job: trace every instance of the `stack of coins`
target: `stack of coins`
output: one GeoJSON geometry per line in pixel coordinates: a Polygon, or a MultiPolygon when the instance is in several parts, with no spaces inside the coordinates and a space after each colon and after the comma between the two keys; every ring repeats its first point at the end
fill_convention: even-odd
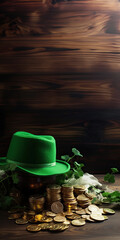
{"type": "Polygon", "coordinates": [[[57,201],[61,201],[61,187],[58,185],[52,185],[48,187],[47,186],[46,192],[46,196],[47,206],[50,210],[52,203],[53,203],[57,201]]]}
{"type": "Polygon", "coordinates": [[[77,201],[79,206],[83,208],[84,208],[88,207],[91,203],[90,199],[83,194],[81,194],[77,196],[77,201]]]}
{"type": "Polygon", "coordinates": [[[36,196],[33,196],[29,197],[29,199],[30,209],[35,211],[38,212],[42,211],[44,207],[45,198],[44,197],[36,196]]]}
{"type": "Polygon", "coordinates": [[[65,208],[67,211],[70,205],[71,207],[71,209],[75,209],[77,206],[77,202],[75,197],[74,196],[73,190],[74,190],[73,186],[71,186],[67,184],[63,184],[62,187],[62,195],[63,203],[65,207],[65,208]]]}
{"type": "Polygon", "coordinates": [[[74,188],[74,193],[76,197],[81,194],[85,193],[86,188],[85,187],[84,185],[75,185],[74,188]]]}

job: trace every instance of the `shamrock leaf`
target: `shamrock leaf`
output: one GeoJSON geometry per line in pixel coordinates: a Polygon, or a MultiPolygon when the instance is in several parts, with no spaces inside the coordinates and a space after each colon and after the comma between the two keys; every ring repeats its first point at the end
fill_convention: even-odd
{"type": "Polygon", "coordinates": [[[73,174],[73,172],[74,171],[70,170],[66,173],[67,178],[71,178],[73,174]]]}
{"type": "Polygon", "coordinates": [[[116,168],[111,168],[112,173],[118,173],[120,171],[116,168]]]}
{"type": "Polygon", "coordinates": [[[110,183],[114,183],[115,182],[115,178],[113,174],[107,173],[104,177],[104,181],[106,181],[110,183]]]}
{"type": "Polygon", "coordinates": [[[72,153],[73,151],[74,155],[83,157],[83,156],[76,148],[72,148],[72,153]]]}
{"type": "Polygon", "coordinates": [[[69,155],[65,155],[61,156],[61,160],[62,159],[66,161],[68,161],[70,157],[69,155]]]}

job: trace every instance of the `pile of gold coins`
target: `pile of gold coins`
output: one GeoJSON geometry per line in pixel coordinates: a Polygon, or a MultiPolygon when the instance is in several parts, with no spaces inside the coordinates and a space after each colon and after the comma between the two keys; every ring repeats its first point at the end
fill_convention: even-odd
{"type": "Polygon", "coordinates": [[[42,196],[31,196],[29,199],[29,205],[30,209],[28,208],[22,209],[13,209],[9,211],[9,215],[8,219],[14,220],[16,224],[23,225],[27,223],[26,230],[30,232],[38,232],[42,230],[47,230],[55,232],[62,231],[66,230],[71,225],[79,227],[84,225],[88,222],[100,222],[108,219],[107,214],[114,214],[115,212],[114,210],[107,208],[100,208],[94,204],[91,204],[91,200],[95,197],[93,194],[86,193],[84,186],[71,186],[67,184],[63,184],[62,186],[54,185],[47,187],[46,192],[46,198],[42,196]]]}
{"type": "Polygon", "coordinates": [[[77,202],[80,207],[84,208],[88,207],[91,203],[90,199],[83,194],[81,194],[77,196],[77,202]]]}
{"type": "Polygon", "coordinates": [[[57,201],[61,201],[61,186],[57,185],[52,185],[46,188],[46,197],[47,207],[50,208],[52,204],[53,203],[57,201]]]}
{"type": "Polygon", "coordinates": [[[74,188],[74,194],[76,197],[81,194],[85,193],[86,187],[83,185],[75,185],[74,188]]]}
{"type": "Polygon", "coordinates": [[[35,211],[30,211],[32,210],[27,211],[19,209],[13,209],[9,211],[9,215],[8,219],[13,220],[14,220],[16,224],[21,225],[27,225],[26,230],[30,232],[37,232],[45,230],[53,231],[54,232],[58,232],[63,231],[67,229],[72,225],[78,227],[80,227],[86,224],[86,222],[91,222],[95,223],[96,222],[100,222],[108,219],[108,214],[113,214],[116,212],[112,209],[106,208],[100,208],[94,204],[90,204],[87,208],[83,208],[85,209],[79,207],[75,210],[65,211],[67,212],[62,212],[57,214],[52,211],[49,211],[45,210],[40,213],[36,213],[35,211]]]}
{"type": "Polygon", "coordinates": [[[77,203],[76,199],[74,195],[74,191],[73,193],[74,189],[74,187],[67,184],[63,184],[65,185],[62,185],[62,195],[63,203],[66,209],[68,209],[69,204],[73,210],[74,209],[77,207],[77,203]]]}

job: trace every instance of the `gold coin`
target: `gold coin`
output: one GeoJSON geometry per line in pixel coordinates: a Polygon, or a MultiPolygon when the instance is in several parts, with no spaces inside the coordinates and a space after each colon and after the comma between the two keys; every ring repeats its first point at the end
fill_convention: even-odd
{"type": "Polygon", "coordinates": [[[86,220],[90,222],[95,222],[88,214],[86,220]]]}
{"type": "Polygon", "coordinates": [[[27,231],[32,232],[37,232],[41,230],[41,227],[38,225],[28,225],[26,228],[27,231]]]}
{"type": "Polygon", "coordinates": [[[53,218],[49,217],[45,217],[47,216],[44,217],[40,220],[45,223],[49,223],[53,221],[53,218]]]}
{"type": "Polygon", "coordinates": [[[90,216],[93,220],[100,221],[104,221],[104,216],[102,214],[98,214],[93,212],[90,216]]]}
{"type": "Polygon", "coordinates": [[[81,218],[81,216],[76,214],[74,214],[70,216],[65,216],[68,218],[66,219],[72,220],[81,218]]]}
{"type": "Polygon", "coordinates": [[[92,193],[87,193],[85,192],[86,197],[87,197],[91,200],[96,197],[96,195],[92,193]]]}
{"type": "Polygon", "coordinates": [[[66,219],[63,223],[63,224],[68,225],[70,225],[70,221],[69,221],[66,219]]]}
{"type": "Polygon", "coordinates": [[[81,226],[85,225],[85,220],[81,219],[75,219],[77,220],[73,220],[71,223],[72,225],[77,226],[81,226]]]}
{"type": "Polygon", "coordinates": [[[78,211],[76,211],[76,214],[82,215],[86,213],[84,209],[78,211]]]}
{"type": "Polygon", "coordinates": [[[115,211],[112,209],[107,208],[103,208],[103,212],[106,214],[115,214],[115,211]]]}
{"type": "Polygon", "coordinates": [[[108,216],[104,215],[103,218],[104,216],[104,220],[108,220],[108,216]]]}
{"type": "Polygon", "coordinates": [[[77,201],[81,202],[85,201],[83,202],[88,201],[88,198],[83,194],[81,194],[77,196],[77,201]]]}
{"type": "Polygon", "coordinates": [[[50,211],[48,211],[47,213],[46,211],[46,216],[51,217],[55,217],[56,215],[56,214],[50,211]]]}
{"type": "Polygon", "coordinates": [[[50,224],[48,223],[42,223],[37,225],[40,226],[41,230],[48,230],[50,226],[50,224]]]}
{"type": "Polygon", "coordinates": [[[90,214],[89,215],[92,213],[88,210],[88,208],[83,209],[85,210],[86,214],[90,214]]]}
{"type": "MultiPolygon", "coordinates": [[[[65,213],[64,211],[64,214],[65,216],[69,216],[73,215],[73,212],[66,211],[65,213]]],[[[75,210],[75,212],[76,212],[76,211],[75,210]]]]}
{"type": "Polygon", "coordinates": [[[23,225],[28,223],[28,220],[25,220],[21,218],[17,219],[16,219],[15,223],[18,224],[23,225]]]}
{"type": "Polygon", "coordinates": [[[67,219],[63,216],[56,216],[55,218],[54,216],[54,221],[57,222],[63,222],[67,219]]]}
{"type": "Polygon", "coordinates": [[[21,213],[13,213],[15,214],[10,214],[8,218],[10,220],[12,220],[20,218],[22,215],[21,213]]]}
{"type": "Polygon", "coordinates": [[[60,224],[54,224],[52,225],[51,225],[49,229],[51,231],[55,231],[53,232],[58,231],[63,231],[69,227],[68,225],[60,224]]]}
{"type": "Polygon", "coordinates": [[[63,204],[61,202],[57,201],[53,203],[52,202],[51,208],[52,212],[56,213],[60,213],[63,212],[63,204]]]}
{"type": "Polygon", "coordinates": [[[95,206],[97,205],[92,204],[88,206],[88,210],[92,212],[94,211],[98,211],[99,209],[99,207],[95,206]]]}
{"type": "Polygon", "coordinates": [[[83,214],[81,217],[86,220],[88,216],[88,215],[83,214]]]}
{"type": "Polygon", "coordinates": [[[42,220],[43,216],[42,214],[38,214],[36,215],[35,216],[35,221],[38,222],[42,220]]]}

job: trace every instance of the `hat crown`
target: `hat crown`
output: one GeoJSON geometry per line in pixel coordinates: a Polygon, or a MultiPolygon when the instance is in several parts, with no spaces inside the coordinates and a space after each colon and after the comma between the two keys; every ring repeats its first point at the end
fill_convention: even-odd
{"type": "Polygon", "coordinates": [[[35,169],[38,165],[42,167],[43,166],[55,165],[56,161],[56,142],[53,136],[47,135],[36,135],[26,132],[25,132],[20,131],[13,134],[9,147],[7,155],[7,161],[10,162],[14,162],[18,164],[19,165],[24,166],[26,165],[30,167],[35,167],[35,169]]]}

